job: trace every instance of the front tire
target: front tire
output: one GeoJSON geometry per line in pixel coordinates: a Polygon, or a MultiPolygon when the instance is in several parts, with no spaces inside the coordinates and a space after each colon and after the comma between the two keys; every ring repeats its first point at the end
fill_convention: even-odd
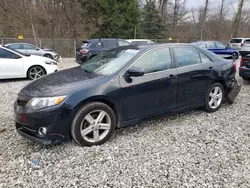
{"type": "Polygon", "coordinates": [[[34,80],[43,76],[46,75],[46,72],[44,68],[40,66],[33,66],[29,68],[27,72],[27,76],[30,80],[34,80]]]}
{"type": "Polygon", "coordinates": [[[71,134],[74,140],[81,146],[89,146],[100,145],[106,142],[112,135],[115,129],[116,125],[116,117],[112,109],[107,105],[103,103],[99,102],[92,102],[90,103],[85,105],[81,108],[79,110],[76,114],[73,121],[71,128],[71,134]]]}
{"type": "Polygon", "coordinates": [[[224,87],[219,83],[214,83],[209,89],[206,95],[205,102],[204,110],[208,112],[214,112],[218,110],[220,108],[224,98],[225,94],[224,87]]]}

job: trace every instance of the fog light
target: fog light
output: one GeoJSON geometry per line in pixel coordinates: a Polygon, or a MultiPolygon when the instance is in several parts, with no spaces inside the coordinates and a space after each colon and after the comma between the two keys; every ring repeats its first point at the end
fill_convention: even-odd
{"type": "Polygon", "coordinates": [[[47,128],[43,127],[41,127],[38,129],[38,133],[41,135],[45,135],[47,132],[47,128]]]}

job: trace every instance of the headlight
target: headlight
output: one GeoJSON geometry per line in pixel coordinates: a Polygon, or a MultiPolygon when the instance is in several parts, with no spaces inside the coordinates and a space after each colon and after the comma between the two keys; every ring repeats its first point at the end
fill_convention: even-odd
{"type": "Polygon", "coordinates": [[[62,103],[66,97],[67,96],[57,96],[59,97],[54,97],[38,98],[33,98],[27,102],[26,107],[30,108],[34,110],[36,110],[44,108],[53,106],[58,105],[62,103]]]}
{"type": "Polygon", "coordinates": [[[45,63],[49,65],[57,65],[57,62],[50,60],[45,60],[45,63]]]}

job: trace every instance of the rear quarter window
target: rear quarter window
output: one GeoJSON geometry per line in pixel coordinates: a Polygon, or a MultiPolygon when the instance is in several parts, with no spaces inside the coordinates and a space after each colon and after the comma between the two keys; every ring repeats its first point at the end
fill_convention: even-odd
{"type": "Polygon", "coordinates": [[[232,39],[231,38],[230,43],[241,43],[242,41],[242,39],[232,39]]]}

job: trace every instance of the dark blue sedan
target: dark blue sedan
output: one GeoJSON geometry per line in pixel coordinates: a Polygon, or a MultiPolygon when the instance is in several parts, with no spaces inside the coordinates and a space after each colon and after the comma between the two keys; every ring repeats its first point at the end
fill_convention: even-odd
{"type": "Polygon", "coordinates": [[[114,132],[116,127],[122,127],[140,122],[151,117],[195,108],[202,107],[209,112],[214,112],[219,109],[224,99],[232,103],[240,91],[240,87],[235,79],[236,70],[232,62],[224,59],[208,51],[195,46],[184,44],[163,44],[159,45],[135,46],[125,46],[113,49],[94,57],[81,66],[65,70],[40,78],[29,84],[20,91],[15,105],[16,129],[23,136],[31,140],[45,144],[56,143],[73,139],[82,146],[89,146],[102,144],[108,140],[114,132]]]}
{"type": "Polygon", "coordinates": [[[238,56],[238,51],[233,48],[226,46],[220,42],[216,41],[197,41],[199,42],[194,42],[191,44],[195,44],[202,48],[205,48],[214,53],[220,56],[221,56],[226,59],[234,59],[234,60],[238,59],[239,55],[238,56]]]}

